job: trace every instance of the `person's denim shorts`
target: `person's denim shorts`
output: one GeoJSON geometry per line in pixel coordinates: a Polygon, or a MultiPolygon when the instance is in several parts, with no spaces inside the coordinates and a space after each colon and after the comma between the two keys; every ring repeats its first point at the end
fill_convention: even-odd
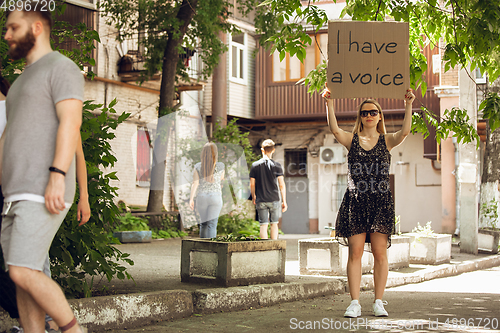
{"type": "Polygon", "coordinates": [[[259,218],[259,224],[267,224],[271,223],[272,224],[279,223],[279,219],[281,216],[281,201],[275,201],[273,202],[262,202],[256,203],[256,208],[258,212],[259,218]]]}

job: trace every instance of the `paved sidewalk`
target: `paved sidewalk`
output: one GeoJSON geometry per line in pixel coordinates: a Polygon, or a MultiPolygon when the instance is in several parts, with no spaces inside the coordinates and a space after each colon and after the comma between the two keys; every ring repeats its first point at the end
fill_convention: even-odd
{"type": "MultiPolygon", "coordinates": [[[[194,313],[204,314],[225,311],[240,310],[272,305],[285,302],[329,295],[344,294],[347,288],[347,277],[300,276],[299,272],[298,255],[298,238],[317,238],[319,235],[281,235],[280,239],[285,239],[287,243],[287,257],[284,283],[227,288],[180,282],[180,269],[181,239],[156,240],[148,244],[125,244],[117,246],[121,251],[131,254],[130,258],[136,262],[128,270],[136,281],[113,280],[107,287],[113,296],[98,297],[70,301],[80,321],[93,332],[139,327],[153,322],[169,320],[190,316],[194,313]]],[[[500,255],[479,254],[478,256],[460,253],[458,246],[452,246],[452,263],[433,266],[429,265],[412,265],[408,268],[389,272],[388,287],[420,282],[440,277],[450,276],[500,265],[500,255]]],[[[10,327],[14,323],[6,319],[5,313],[0,312],[0,333],[10,327]]],[[[366,273],[362,280],[362,289],[367,290],[373,289],[372,275],[366,273]]]]}

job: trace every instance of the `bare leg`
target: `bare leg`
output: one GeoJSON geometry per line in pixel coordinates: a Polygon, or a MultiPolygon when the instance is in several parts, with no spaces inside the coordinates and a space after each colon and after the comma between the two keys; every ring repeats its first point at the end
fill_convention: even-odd
{"type": "Polygon", "coordinates": [[[263,239],[268,239],[268,224],[260,224],[260,238],[263,239]]]}
{"type": "Polygon", "coordinates": [[[271,239],[276,240],[278,239],[279,230],[278,225],[278,223],[275,223],[271,224],[271,239]]]}
{"type": "Polygon", "coordinates": [[[362,263],[361,261],[364,249],[366,234],[365,233],[361,234],[355,235],[348,238],[349,251],[349,255],[347,265],[347,269],[348,283],[350,291],[351,299],[355,300],[359,300],[361,279],[362,267],[362,263]]]}
{"type": "MultiPolygon", "coordinates": [[[[9,273],[17,288],[20,293],[21,301],[18,297],[19,310],[22,321],[26,331],[31,333],[44,332],[44,320],[45,312],[49,314],[59,326],[65,326],[73,320],[74,315],[62,291],[59,286],[42,272],[23,267],[15,266],[9,266],[9,273]],[[42,325],[42,329],[38,331],[38,325],[42,325]],[[25,328],[27,327],[33,328],[33,330],[25,328]]],[[[75,325],[70,329],[66,331],[69,333],[77,333],[81,332],[79,325],[75,325]]]]}
{"type": "Polygon", "coordinates": [[[380,233],[371,233],[370,235],[372,252],[374,257],[374,277],[375,299],[382,299],[385,290],[388,274],[388,268],[387,247],[388,235],[380,233]]]}
{"type": "Polygon", "coordinates": [[[32,298],[32,297],[21,288],[16,285],[16,295],[20,319],[19,321],[25,332],[45,332],[45,313],[32,298]]]}

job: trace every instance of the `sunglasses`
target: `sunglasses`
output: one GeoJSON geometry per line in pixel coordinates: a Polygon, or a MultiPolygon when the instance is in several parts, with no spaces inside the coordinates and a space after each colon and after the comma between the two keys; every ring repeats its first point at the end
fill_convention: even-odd
{"type": "Polygon", "coordinates": [[[377,116],[379,113],[380,112],[376,109],[372,110],[368,110],[360,111],[360,112],[361,117],[368,117],[366,116],[371,115],[373,117],[377,116]]]}

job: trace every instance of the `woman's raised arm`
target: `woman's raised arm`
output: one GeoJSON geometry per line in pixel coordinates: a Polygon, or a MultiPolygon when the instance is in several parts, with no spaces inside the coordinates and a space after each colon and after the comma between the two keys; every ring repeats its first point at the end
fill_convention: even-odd
{"type": "Polygon", "coordinates": [[[415,99],[415,95],[413,93],[411,89],[408,89],[405,95],[405,114],[402,127],[400,130],[394,133],[386,134],[386,138],[387,148],[389,151],[393,148],[397,146],[404,141],[405,138],[410,134],[412,121],[412,104],[415,99]]]}
{"type": "Polygon", "coordinates": [[[352,142],[353,134],[342,129],[338,125],[334,110],[333,99],[330,98],[331,95],[329,90],[326,87],[321,96],[325,99],[327,108],[327,121],[330,129],[333,134],[338,142],[344,146],[349,150],[352,142]]]}

